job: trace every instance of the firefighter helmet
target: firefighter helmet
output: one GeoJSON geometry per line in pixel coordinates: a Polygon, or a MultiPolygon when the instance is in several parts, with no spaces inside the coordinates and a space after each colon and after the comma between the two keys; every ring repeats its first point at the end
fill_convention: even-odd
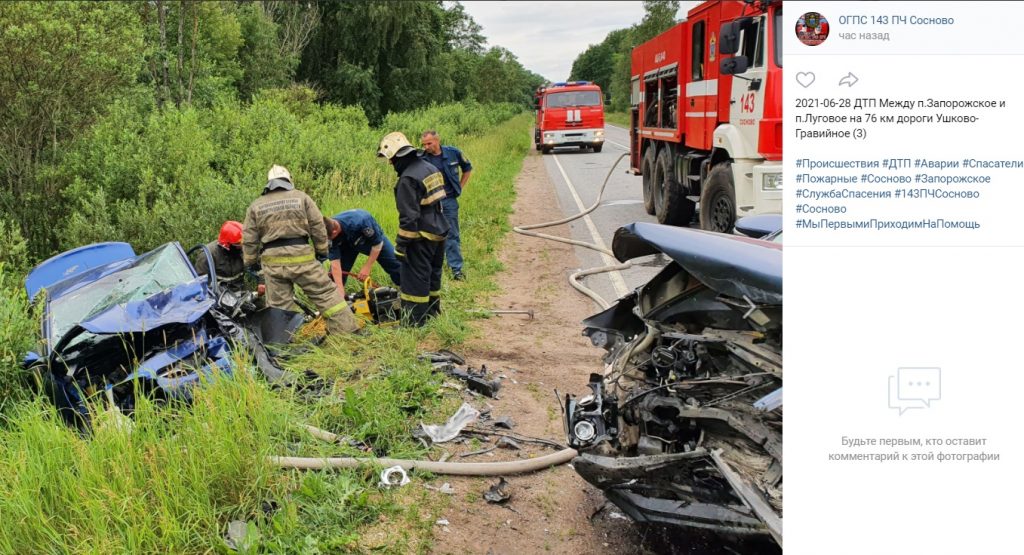
{"type": "Polygon", "coordinates": [[[400,132],[392,132],[383,137],[380,143],[378,153],[378,157],[383,157],[389,160],[397,156],[398,157],[404,156],[415,149],[404,134],[400,132]]]}
{"type": "Polygon", "coordinates": [[[271,169],[268,172],[268,181],[271,181],[275,179],[282,179],[286,180],[291,183],[292,179],[289,171],[285,167],[278,165],[273,165],[271,169]]]}
{"type": "Polygon", "coordinates": [[[243,226],[240,222],[234,221],[226,221],[222,226],[219,233],[218,242],[222,247],[227,248],[240,244],[242,240],[243,226]]]}

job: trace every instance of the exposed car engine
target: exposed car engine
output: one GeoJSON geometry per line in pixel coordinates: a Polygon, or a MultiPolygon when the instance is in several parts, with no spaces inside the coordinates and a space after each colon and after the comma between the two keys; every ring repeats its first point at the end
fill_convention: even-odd
{"type": "Polygon", "coordinates": [[[605,373],[591,375],[589,396],[567,397],[566,430],[569,444],[582,454],[573,462],[577,471],[635,520],[739,534],[771,535],[781,546],[782,488],[782,353],[781,250],[753,240],[673,228],[663,231],[652,224],[633,224],[616,234],[616,255],[625,249],[619,241],[646,241],[649,245],[670,239],[679,248],[662,250],[674,260],[649,282],[607,310],[586,320],[584,334],[607,351],[605,373]],[[746,252],[769,259],[778,257],[779,286],[777,292],[757,274],[764,266],[745,273],[733,257],[746,252]],[[721,250],[721,242],[745,241],[735,253],[721,250]],[[727,282],[719,277],[725,268],[735,277],[727,282]]]}

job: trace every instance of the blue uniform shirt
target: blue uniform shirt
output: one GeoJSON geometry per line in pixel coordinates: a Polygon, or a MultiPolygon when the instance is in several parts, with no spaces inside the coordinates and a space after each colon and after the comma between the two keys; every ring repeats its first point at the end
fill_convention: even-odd
{"type": "Polygon", "coordinates": [[[433,155],[422,150],[420,154],[421,158],[440,170],[444,177],[446,196],[454,198],[462,194],[459,169],[463,174],[472,170],[472,165],[457,147],[441,145],[441,155],[433,155]]]}
{"type": "Polygon", "coordinates": [[[365,255],[369,254],[373,247],[383,242],[385,235],[378,223],[367,211],[360,209],[351,209],[336,215],[332,217],[342,225],[342,232],[330,243],[329,260],[341,260],[343,252],[350,252],[354,251],[365,255]]]}

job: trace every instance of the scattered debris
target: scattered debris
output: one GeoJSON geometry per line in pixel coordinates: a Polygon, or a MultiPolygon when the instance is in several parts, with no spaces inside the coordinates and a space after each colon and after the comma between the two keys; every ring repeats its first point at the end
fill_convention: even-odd
{"type": "Polygon", "coordinates": [[[466,458],[472,456],[481,455],[489,453],[497,449],[497,446],[494,446],[480,450],[462,454],[459,455],[460,458],[466,458]]]}
{"type": "Polygon", "coordinates": [[[379,487],[387,489],[393,487],[401,487],[406,485],[411,482],[405,470],[400,465],[396,465],[382,471],[381,475],[381,479],[379,483],[379,487]],[[396,480],[393,476],[397,474],[399,478],[396,480]]]}
{"type": "Polygon", "coordinates": [[[491,486],[482,496],[490,503],[501,504],[506,502],[510,499],[511,495],[506,489],[508,483],[502,476],[499,482],[491,486]]]}
{"type": "Polygon", "coordinates": [[[229,549],[243,553],[248,553],[254,551],[258,545],[260,540],[260,534],[257,527],[241,520],[236,520],[229,523],[226,536],[224,538],[225,543],[229,549]]]}
{"type": "Polygon", "coordinates": [[[449,526],[450,522],[446,519],[443,518],[441,519],[436,520],[435,524],[442,526],[449,526]]]}
{"type": "Polygon", "coordinates": [[[516,450],[521,450],[522,448],[519,443],[512,439],[505,436],[503,436],[498,439],[497,443],[497,447],[499,447],[516,450]]]}
{"type": "Polygon", "coordinates": [[[477,310],[471,310],[467,312],[471,314],[494,315],[527,315],[531,321],[536,317],[532,309],[524,310],[489,309],[479,309],[477,310]]]}
{"type": "Polygon", "coordinates": [[[450,495],[454,495],[455,491],[453,487],[449,483],[445,482],[440,487],[436,487],[429,484],[424,484],[425,488],[432,491],[436,491],[440,493],[450,495]]]}
{"type": "Polygon", "coordinates": [[[463,403],[457,412],[443,425],[427,425],[421,423],[421,427],[424,433],[430,438],[433,443],[443,443],[451,440],[457,437],[464,427],[477,420],[481,413],[467,403],[463,403]]]}
{"type": "Polygon", "coordinates": [[[502,437],[508,437],[516,440],[520,442],[525,442],[538,444],[557,449],[564,449],[564,446],[554,441],[545,439],[528,436],[511,432],[502,432],[491,429],[481,429],[473,427],[468,427],[462,431],[468,434],[478,435],[486,438],[492,435],[502,437]]]}
{"type": "Polygon", "coordinates": [[[499,418],[493,420],[495,428],[500,427],[511,430],[515,426],[515,422],[511,417],[507,416],[503,416],[499,418]]]}
{"type": "Polygon", "coordinates": [[[456,391],[461,391],[465,388],[461,385],[450,381],[445,381],[441,386],[442,389],[450,389],[456,391]]]}
{"type": "Polygon", "coordinates": [[[447,461],[450,457],[451,455],[448,451],[444,451],[442,455],[439,457],[438,462],[443,462],[447,461]]]}
{"type": "Polygon", "coordinates": [[[275,500],[269,499],[261,502],[261,510],[263,511],[264,515],[268,517],[271,516],[279,510],[279,504],[275,500]]]}
{"type": "Polygon", "coordinates": [[[420,360],[426,360],[430,361],[434,370],[443,372],[450,376],[465,381],[469,392],[488,396],[496,399],[501,386],[500,378],[489,379],[486,364],[477,370],[465,365],[465,359],[458,355],[449,351],[443,350],[438,352],[428,352],[420,355],[420,360]]]}

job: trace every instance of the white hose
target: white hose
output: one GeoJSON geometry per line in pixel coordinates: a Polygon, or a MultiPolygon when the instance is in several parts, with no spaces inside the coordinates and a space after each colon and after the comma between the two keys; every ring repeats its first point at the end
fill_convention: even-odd
{"type": "MultiPolygon", "coordinates": [[[[387,467],[400,466],[407,471],[418,469],[438,474],[480,476],[495,476],[517,474],[531,472],[563,464],[572,460],[578,453],[573,449],[567,448],[554,453],[531,459],[489,463],[462,463],[439,461],[423,461],[400,459],[364,457],[316,458],[276,456],[268,457],[268,462],[276,467],[307,470],[315,470],[341,468],[357,468],[371,463],[387,467]]],[[[300,426],[317,439],[331,443],[341,443],[345,438],[331,432],[309,425],[300,426]]]]}
{"type": "MultiPolygon", "coordinates": [[[[594,204],[575,215],[549,222],[512,227],[514,231],[520,234],[559,242],[591,249],[614,258],[614,254],[609,250],[592,243],[535,232],[530,230],[545,228],[565,224],[583,217],[592,212],[600,205],[607,184],[614,170],[622,159],[630,153],[626,152],[619,156],[610,169],[601,186],[594,204]]],[[[569,282],[571,286],[593,300],[604,309],[610,308],[610,304],[594,291],[583,285],[580,278],[596,274],[629,269],[632,265],[631,260],[624,263],[595,267],[577,271],[570,275],[569,282]]]]}
{"type": "Polygon", "coordinates": [[[418,469],[437,474],[475,476],[495,476],[527,473],[563,464],[572,460],[578,454],[574,449],[568,448],[558,452],[535,458],[503,462],[477,463],[425,461],[385,458],[354,458],[350,457],[334,458],[279,457],[273,456],[268,458],[270,464],[283,468],[311,470],[342,468],[355,468],[370,464],[380,465],[385,467],[400,466],[407,471],[418,469]]]}

